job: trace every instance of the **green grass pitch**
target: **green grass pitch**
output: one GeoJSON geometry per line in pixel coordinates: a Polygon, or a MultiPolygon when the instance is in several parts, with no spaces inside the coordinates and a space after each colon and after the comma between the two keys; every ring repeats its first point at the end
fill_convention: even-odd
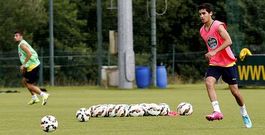
{"type": "Polygon", "coordinates": [[[239,108],[230,92],[224,84],[217,85],[217,92],[221,108],[224,114],[224,120],[209,122],[205,119],[205,115],[211,113],[212,109],[204,86],[203,84],[183,85],[171,85],[166,89],[136,89],[130,90],[112,89],[108,89],[96,87],[47,87],[51,95],[46,106],[42,106],[41,103],[33,105],[26,105],[30,98],[29,92],[24,88],[0,88],[0,91],[9,90],[16,90],[20,93],[0,93],[0,135],[41,135],[45,134],[64,135],[153,135],[261,135],[265,134],[265,91],[263,88],[255,89],[241,89],[241,92],[244,97],[250,117],[252,118],[253,128],[249,129],[244,128],[242,120],[239,112],[239,108]],[[75,116],[76,111],[82,107],[89,107],[98,104],[114,104],[123,103],[127,104],[142,103],[166,103],[170,105],[171,110],[175,110],[176,106],[183,101],[189,102],[193,105],[194,111],[191,116],[180,116],[174,117],[164,116],[154,117],[156,116],[136,117],[92,118],[87,122],[78,122],[75,116]],[[43,132],[40,127],[40,120],[43,116],[48,114],[53,115],[57,118],[59,125],[58,129],[54,132],[50,133],[43,132]]]}

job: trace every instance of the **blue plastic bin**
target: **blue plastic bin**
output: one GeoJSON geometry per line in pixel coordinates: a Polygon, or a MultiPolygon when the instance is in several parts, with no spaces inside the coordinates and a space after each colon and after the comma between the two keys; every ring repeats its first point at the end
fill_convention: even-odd
{"type": "Polygon", "coordinates": [[[138,88],[146,88],[150,86],[151,78],[151,72],[149,67],[145,66],[137,66],[136,69],[136,84],[138,88]]]}
{"type": "Polygon", "coordinates": [[[166,88],[167,86],[167,72],[165,66],[157,66],[157,74],[156,72],[157,78],[156,77],[157,81],[156,79],[157,84],[157,87],[162,88],[166,88]]]}

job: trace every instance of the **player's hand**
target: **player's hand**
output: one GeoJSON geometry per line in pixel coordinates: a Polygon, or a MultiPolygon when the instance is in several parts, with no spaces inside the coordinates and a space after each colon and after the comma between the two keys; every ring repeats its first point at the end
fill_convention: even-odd
{"type": "Polygon", "coordinates": [[[23,75],[26,71],[26,69],[24,65],[21,65],[20,67],[20,71],[23,75]]]}
{"type": "Polygon", "coordinates": [[[207,53],[206,52],[205,56],[208,60],[209,59],[215,55],[217,53],[215,51],[211,51],[207,53]]]}

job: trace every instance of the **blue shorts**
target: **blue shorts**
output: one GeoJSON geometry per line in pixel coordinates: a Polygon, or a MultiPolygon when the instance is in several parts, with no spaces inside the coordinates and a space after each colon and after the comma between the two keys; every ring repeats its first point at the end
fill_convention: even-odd
{"type": "Polygon", "coordinates": [[[231,67],[225,67],[213,66],[209,66],[206,72],[205,77],[207,77],[211,76],[217,79],[215,80],[218,80],[222,75],[222,80],[230,85],[237,84],[238,75],[237,70],[237,66],[235,65],[231,67]]]}
{"type": "Polygon", "coordinates": [[[26,71],[23,75],[24,78],[26,78],[26,82],[32,84],[36,83],[38,81],[39,77],[39,66],[36,67],[31,71],[30,72],[26,71]]]}

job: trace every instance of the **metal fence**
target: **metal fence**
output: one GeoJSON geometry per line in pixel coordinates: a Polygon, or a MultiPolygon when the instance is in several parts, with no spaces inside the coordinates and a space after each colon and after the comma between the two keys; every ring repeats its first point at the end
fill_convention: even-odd
{"type": "MultiPolygon", "coordinates": [[[[55,85],[65,86],[66,85],[96,85],[98,80],[97,81],[98,72],[97,55],[94,53],[72,52],[64,52],[55,52],[54,60],[55,64],[54,70],[55,74],[55,85]]],[[[157,61],[158,65],[162,65],[166,66],[167,72],[169,77],[180,76],[187,79],[193,76],[194,80],[201,78],[203,74],[204,70],[205,61],[203,57],[203,52],[195,52],[179,53],[172,52],[164,54],[157,54],[157,61]],[[194,78],[195,72],[198,72],[198,76],[194,78]],[[190,69],[194,72],[189,72],[190,69]]],[[[16,87],[21,86],[21,75],[19,69],[20,64],[17,52],[10,52],[0,53],[0,86],[16,87]]],[[[42,55],[42,53],[40,53],[39,57],[41,64],[39,80],[40,85],[50,85],[50,76],[49,72],[50,68],[49,61],[49,56],[42,55]]],[[[139,54],[135,53],[135,60],[136,66],[151,66],[151,54],[139,54]]],[[[110,66],[117,65],[118,61],[118,55],[111,55],[106,52],[102,54],[102,62],[103,66],[110,66]]]]}

